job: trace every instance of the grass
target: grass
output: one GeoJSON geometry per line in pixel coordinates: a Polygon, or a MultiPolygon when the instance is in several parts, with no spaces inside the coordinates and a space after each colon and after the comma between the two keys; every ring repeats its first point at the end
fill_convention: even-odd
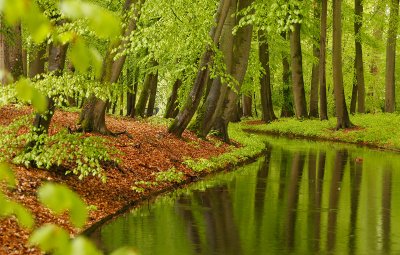
{"type": "Polygon", "coordinates": [[[336,141],[350,143],[367,145],[392,150],[400,151],[400,114],[380,113],[378,114],[366,114],[351,116],[351,120],[355,127],[350,129],[335,131],[336,122],[336,118],[332,118],[328,121],[312,120],[299,120],[292,118],[281,119],[269,124],[263,124],[253,125],[248,122],[242,124],[243,130],[272,134],[309,138],[321,140],[336,141]]]}

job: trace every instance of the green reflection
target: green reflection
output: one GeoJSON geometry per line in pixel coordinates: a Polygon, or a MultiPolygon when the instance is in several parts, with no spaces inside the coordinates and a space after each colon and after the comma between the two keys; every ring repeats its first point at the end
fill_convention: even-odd
{"type": "Polygon", "coordinates": [[[395,227],[400,221],[400,203],[392,203],[400,197],[400,155],[391,153],[323,143],[270,139],[266,154],[256,162],[231,173],[215,176],[208,180],[194,184],[190,189],[180,190],[172,194],[161,197],[105,225],[92,236],[106,252],[125,245],[137,247],[143,254],[334,254],[400,254],[400,229],[395,227]]]}

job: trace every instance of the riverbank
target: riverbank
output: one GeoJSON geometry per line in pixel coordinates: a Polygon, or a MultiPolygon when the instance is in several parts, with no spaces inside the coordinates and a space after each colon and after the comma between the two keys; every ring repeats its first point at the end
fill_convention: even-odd
{"type": "MultiPolygon", "coordinates": [[[[88,177],[81,181],[74,175],[65,175],[60,171],[50,171],[20,166],[13,166],[17,181],[17,187],[11,191],[0,184],[0,188],[4,191],[9,198],[24,205],[32,212],[39,226],[46,223],[55,223],[65,228],[73,235],[79,234],[83,230],[73,228],[69,223],[66,215],[58,217],[51,214],[49,210],[40,205],[36,197],[36,191],[44,183],[49,181],[66,184],[80,195],[90,208],[89,221],[85,229],[117,213],[127,206],[148,197],[177,188],[197,180],[201,177],[213,172],[248,162],[258,156],[265,148],[264,144],[261,139],[255,139],[256,134],[245,134],[238,125],[234,125],[230,128],[231,138],[236,141],[232,145],[228,145],[215,138],[211,138],[207,141],[199,139],[191,132],[185,132],[182,140],[166,133],[166,122],[158,119],[147,121],[139,121],[128,118],[107,117],[106,121],[109,128],[113,131],[128,131],[132,137],[124,135],[116,137],[104,137],[117,149],[122,152],[121,161],[118,167],[112,166],[104,167],[108,182],[102,183],[100,179],[95,177],[88,177]]],[[[14,218],[0,219],[0,254],[40,254],[38,250],[28,246],[27,241],[30,232],[20,228],[14,218]]],[[[56,111],[50,130],[51,135],[63,127],[73,127],[79,117],[77,113],[56,111]]],[[[7,125],[16,117],[31,113],[31,109],[27,107],[17,108],[13,106],[8,106],[0,109],[0,125],[7,125]]],[[[93,134],[84,134],[88,136],[93,134]]]]}
{"type": "Polygon", "coordinates": [[[265,134],[283,136],[295,138],[302,138],[314,140],[340,142],[354,144],[400,152],[400,114],[380,113],[378,114],[369,114],[355,115],[350,117],[352,122],[355,126],[351,128],[342,130],[335,130],[336,122],[336,118],[332,118],[326,121],[314,120],[298,120],[294,118],[285,118],[266,124],[260,121],[254,120],[250,120],[243,123],[242,126],[245,131],[261,134],[265,134]]]}

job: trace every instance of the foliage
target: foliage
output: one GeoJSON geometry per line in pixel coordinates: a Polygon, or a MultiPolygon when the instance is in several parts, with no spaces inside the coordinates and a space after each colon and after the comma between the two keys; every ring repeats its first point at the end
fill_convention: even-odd
{"type": "Polygon", "coordinates": [[[0,151],[2,151],[2,155],[0,159],[11,161],[16,164],[21,164],[27,166],[35,165],[40,168],[50,169],[54,167],[67,167],[66,174],[72,173],[76,175],[81,179],[90,175],[99,177],[105,182],[105,177],[104,170],[102,165],[107,162],[113,162],[118,161],[117,156],[117,150],[107,145],[107,141],[99,137],[85,137],[82,133],[70,134],[65,128],[53,135],[43,134],[36,134],[30,126],[29,118],[25,117],[17,120],[7,126],[0,126],[0,131],[3,135],[0,139],[0,151]],[[24,133],[23,130],[30,130],[24,133]]]}
{"type": "Polygon", "coordinates": [[[156,182],[146,181],[142,180],[140,181],[136,181],[131,187],[132,190],[138,193],[144,193],[147,188],[153,187],[158,185],[158,183],[156,182]]]}
{"type": "Polygon", "coordinates": [[[165,171],[156,173],[156,181],[159,182],[172,182],[181,183],[184,179],[184,173],[177,171],[175,167],[173,167],[165,171]]]}

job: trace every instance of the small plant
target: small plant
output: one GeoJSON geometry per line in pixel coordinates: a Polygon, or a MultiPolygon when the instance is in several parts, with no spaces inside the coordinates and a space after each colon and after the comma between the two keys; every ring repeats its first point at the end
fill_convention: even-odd
{"type": "Polygon", "coordinates": [[[180,172],[179,172],[174,168],[176,167],[173,167],[168,170],[164,172],[160,172],[155,174],[156,176],[156,181],[161,182],[172,182],[181,183],[184,179],[184,173],[180,172]]]}
{"type": "Polygon", "coordinates": [[[106,145],[106,140],[98,137],[85,137],[81,134],[69,134],[66,128],[53,135],[43,134],[39,135],[31,129],[29,119],[26,117],[17,120],[5,127],[0,127],[0,131],[3,135],[0,138],[0,152],[2,152],[0,160],[11,161],[15,164],[24,165],[27,167],[34,165],[40,168],[49,169],[53,167],[63,167],[67,168],[66,174],[72,173],[76,175],[81,179],[90,175],[100,177],[104,182],[106,179],[102,165],[106,162],[118,162],[117,151],[111,147],[106,145]]]}
{"type": "Polygon", "coordinates": [[[132,186],[131,187],[132,190],[138,193],[144,193],[146,189],[157,186],[159,184],[156,182],[146,181],[140,180],[142,181],[138,181],[134,182],[134,185],[132,186]]]}

